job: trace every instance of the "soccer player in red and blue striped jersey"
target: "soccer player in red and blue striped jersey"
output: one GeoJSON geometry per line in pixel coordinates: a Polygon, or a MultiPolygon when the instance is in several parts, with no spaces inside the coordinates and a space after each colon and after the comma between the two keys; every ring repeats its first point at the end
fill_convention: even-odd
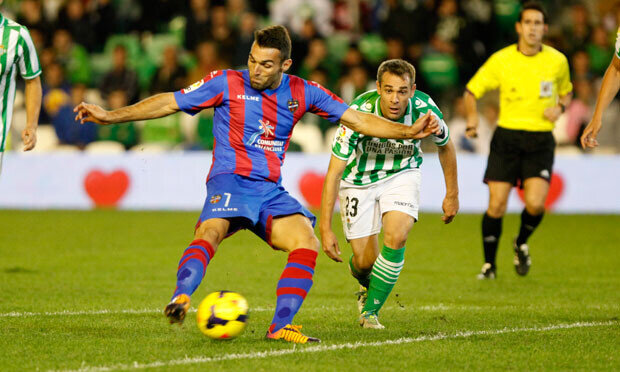
{"type": "Polygon", "coordinates": [[[164,311],[171,323],[182,322],[189,307],[190,297],[202,280],[208,265],[224,238],[241,229],[249,229],[264,240],[275,249],[288,252],[288,260],[278,283],[276,308],[273,320],[267,333],[268,339],[280,339],[297,343],[315,342],[320,340],[302,334],[292,321],[311,287],[319,244],[313,229],[316,218],[281,186],[281,168],[294,126],[306,112],[315,113],[335,123],[339,122],[360,133],[375,137],[390,138],[422,138],[440,130],[435,119],[429,115],[422,117],[411,126],[396,124],[377,116],[351,109],[338,97],[318,84],[285,73],[293,63],[290,58],[291,42],[287,30],[281,26],[272,26],[256,32],[248,60],[248,70],[237,71],[233,70],[214,71],[189,87],[178,92],[157,94],[134,105],[107,112],[97,105],[82,103],[75,108],[77,120],[94,122],[103,125],[162,117],[179,111],[194,114],[206,108],[214,107],[214,131],[215,142],[212,163],[207,179],[207,196],[195,232],[194,240],[184,252],[178,266],[176,290],[164,311]]]}

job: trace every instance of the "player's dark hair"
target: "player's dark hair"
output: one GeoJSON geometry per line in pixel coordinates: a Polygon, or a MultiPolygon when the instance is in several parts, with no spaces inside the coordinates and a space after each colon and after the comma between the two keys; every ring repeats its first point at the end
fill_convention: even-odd
{"type": "Polygon", "coordinates": [[[389,72],[393,74],[398,76],[409,75],[412,86],[415,81],[416,72],[414,67],[408,62],[404,60],[400,59],[391,59],[383,62],[379,67],[377,73],[377,80],[381,86],[383,73],[389,72]]]}
{"type": "Polygon", "coordinates": [[[547,24],[547,15],[546,11],[543,6],[539,3],[535,1],[526,1],[528,2],[524,3],[518,17],[518,22],[522,22],[523,13],[527,10],[535,10],[540,12],[543,16],[543,20],[544,24],[547,24]]]}
{"type": "Polygon", "coordinates": [[[277,49],[280,51],[281,63],[290,58],[291,50],[291,40],[288,32],[286,28],[280,25],[275,25],[255,31],[254,35],[255,41],[259,47],[264,47],[277,49]]]}

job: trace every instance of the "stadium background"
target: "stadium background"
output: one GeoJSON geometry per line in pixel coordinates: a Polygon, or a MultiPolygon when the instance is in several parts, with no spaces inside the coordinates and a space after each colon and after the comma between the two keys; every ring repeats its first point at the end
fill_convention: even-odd
{"type": "MultiPolygon", "coordinates": [[[[462,212],[481,212],[486,204],[486,189],[481,182],[490,140],[498,115],[498,94],[488,94],[479,103],[481,121],[478,139],[471,140],[464,137],[465,121],[461,96],[466,82],[491,53],[516,40],[514,25],[521,3],[516,0],[294,1],[196,0],[178,1],[166,0],[46,0],[4,1],[2,12],[30,28],[43,70],[43,99],[37,146],[33,154],[20,152],[20,134],[25,122],[23,92],[17,95],[9,146],[0,183],[0,208],[26,209],[88,209],[98,206],[137,209],[199,210],[204,196],[204,178],[210,166],[213,110],[206,110],[193,117],[180,113],[164,118],[115,126],[77,125],[71,108],[83,100],[114,109],[156,93],[181,89],[216,69],[245,67],[254,29],[276,23],[287,25],[293,39],[293,73],[321,83],[349,102],[358,94],[374,87],[377,64],[387,58],[405,58],[417,67],[417,88],[430,94],[442,109],[459,153],[459,177],[462,212]],[[160,180],[162,174],[168,175],[166,183],[160,180]]],[[[604,126],[598,138],[601,146],[585,155],[575,142],[591,116],[602,76],[613,55],[616,31],[620,22],[620,1],[547,1],[542,1],[548,9],[550,26],[546,42],[564,52],[570,61],[575,97],[553,131],[559,146],[549,208],[566,213],[620,213],[620,199],[608,197],[620,187],[620,178],[608,169],[620,169],[620,100],[615,99],[603,117],[604,126]]],[[[299,152],[285,161],[284,186],[309,207],[317,207],[335,126],[314,115],[305,115],[295,129],[288,152],[299,152]]],[[[425,156],[422,210],[439,212],[444,188],[434,145],[423,140],[425,156]]],[[[517,192],[509,199],[509,211],[516,212],[523,207],[517,192]]]]}

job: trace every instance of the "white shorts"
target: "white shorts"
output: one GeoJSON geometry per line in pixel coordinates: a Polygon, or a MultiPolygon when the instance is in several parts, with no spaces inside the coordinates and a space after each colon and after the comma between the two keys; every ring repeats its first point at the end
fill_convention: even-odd
{"type": "Polygon", "coordinates": [[[378,183],[360,187],[341,180],[339,196],[342,223],[346,239],[350,240],[373,235],[380,232],[382,225],[382,217],[385,212],[396,210],[412,216],[417,222],[418,216],[421,180],[421,173],[419,169],[411,169],[393,176],[384,181],[378,183]]]}

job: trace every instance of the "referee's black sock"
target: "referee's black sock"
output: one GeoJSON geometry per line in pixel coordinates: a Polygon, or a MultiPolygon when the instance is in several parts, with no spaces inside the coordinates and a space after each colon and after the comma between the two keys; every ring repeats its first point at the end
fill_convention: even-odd
{"type": "Polygon", "coordinates": [[[517,246],[519,246],[526,243],[528,239],[540,223],[544,215],[544,212],[539,215],[534,216],[528,213],[526,209],[524,209],[521,215],[521,222],[520,231],[518,236],[516,240],[517,246]]]}
{"type": "Polygon", "coordinates": [[[485,262],[491,264],[494,269],[495,267],[495,262],[499,239],[502,231],[502,217],[498,218],[494,218],[485,213],[482,220],[482,231],[485,262]]]}

